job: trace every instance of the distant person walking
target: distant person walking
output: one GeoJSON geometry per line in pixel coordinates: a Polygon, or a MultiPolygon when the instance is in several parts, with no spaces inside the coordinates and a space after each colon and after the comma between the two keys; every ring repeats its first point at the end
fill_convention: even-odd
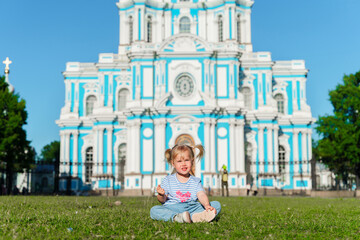
{"type": "Polygon", "coordinates": [[[223,170],[221,171],[222,175],[222,182],[221,180],[222,184],[221,183],[222,187],[222,196],[224,196],[224,188],[226,187],[227,198],[229,196],[228,183],[228,176],[227,167],[224,165],[222,166],[223,170]]]}
{"type": "Polygon", "coordinates": [[[247,196],[249,196],[251,188],[251,186],[249,182],[246,186],[247,190],[247,196]]]}
{"type": "Polygon", "coordinates": [[[258,189],[256,185],[257,184],[253,184],[252,186],[253,196],[256,196],[258,193],[258,189]]]}

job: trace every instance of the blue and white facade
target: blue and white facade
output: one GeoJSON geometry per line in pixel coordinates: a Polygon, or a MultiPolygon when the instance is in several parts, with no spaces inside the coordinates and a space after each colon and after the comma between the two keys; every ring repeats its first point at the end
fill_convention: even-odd
{"type": "MultiPolygon", "coordinates": [[[[201,177],[205,188],[217,189],[221,188],[220,173],[221,166],[226,165],[229,173],[229,188],[235,194],[245,189],[248,182],[256,185],[260,188],[297,189],[311,189],[311,124],[313,120],[310,109],[306,101],[306,83],[308,71],[303,60],[273,61],[270,52],[253,52],[251,40],[251,20],[252,0],[120,0],[117,4],[120,20],[120,32],[118,53],[100,53],[98,63],[68,62],[64,74],[66,88],[65,103],[57,123],[60,127],[61,145],[61,176],[71,176],[78,180],[72,186],[82,190],[122,189],[129,192],[151,191],[173,169],[165,162],[164,151],[179,142],[189,142],[193,144],[202,144],[205,148],[205,157],[195,165],[196,176],[201,177]]],[[[64,180],[60,187],[66,188],[64,180]]]]}

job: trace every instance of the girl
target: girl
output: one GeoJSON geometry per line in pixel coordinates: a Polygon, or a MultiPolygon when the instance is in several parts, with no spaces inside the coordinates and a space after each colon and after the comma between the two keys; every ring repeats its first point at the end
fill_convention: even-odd
{"type": "Polygon", "coordinates": [[[165,152],[165,156],[167,160],[174,168],[173,174],[169,175],[163,179],[162,183],[157,188],[158,193],[157,198],[162,205],[158,205],[151,208],[150,215],[152,219],[157,220],[169,221],[185,223],[198,222],[210,222],[221,212],[221,204],[217,201],[213,201],[210,203],[201,183],[201,179],[194,176],[193,168],[195,157],[195,147],[200,151],[196,158],[201,159],[204,153],[204,148],[200,145],[193,147],[186,145],[176,145],[171,149],[167,149],[165,152]]]}

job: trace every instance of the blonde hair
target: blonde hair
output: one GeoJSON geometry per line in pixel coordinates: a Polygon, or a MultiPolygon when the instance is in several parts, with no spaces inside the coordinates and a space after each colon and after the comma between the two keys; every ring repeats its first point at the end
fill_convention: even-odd
{"type": "MultiPolygon", "coordinates": [[[[183,152],[188,151],[192,162],[197,158],[199,161],[204,155],[204,147],[201,145],[192,146],[184,144],[179,144],[181,145],[176,145],[171,149],[167,149],[165,152],[165,157],[168,163],[171,164],[172,164],[174,159],[175,159],[178,154],[183,152]],[[195,156],[196,150],[197,148],[199,151],[200,152],[196,155],[195,156]]],[[[190,175],[194,175],[194,171],[193,167],[190,171],[190,175]]],[[[173,171],[174,174],[175,170],[175,168],[173,171]]]]}

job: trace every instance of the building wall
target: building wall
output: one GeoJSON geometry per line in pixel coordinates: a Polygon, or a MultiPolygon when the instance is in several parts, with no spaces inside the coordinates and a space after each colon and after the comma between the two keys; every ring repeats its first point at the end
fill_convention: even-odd
{"type": "Polygon", "coordinates": [[[120,24],[119,53],[100,53],[98,63],[68,62],[64,74],[65,90],[65,105],[57,122],[60,127],[61,143],[61,175],[78,177],[84,188],[99,189],[151,190],[173,169],[164,161],[164,153],[166,149],[174,146],[178,138],[185,135],[193,139],[194,143],[205,145],[205,156],[196,165],[196,176],[202,178],[204,186],[216,189],[220,187],[220,170],[223,164],[229,168],[229,187],[233,190],[244,189],[248,181],[260,187],[290,189],[310,189],[311,125],[313,121],[310,108],[306,102],[306,89],[307,71],[304,60],[272,61],[270,52],[253,52],[251,41],[251,9],[253,2],[249,0],[225,1],[212,0],[204,1],[164,1],[139,0],[118,2],[120,24]],[[93,149],[91,181],[85,182],[86,164],[86,152],[89,147],[93,149]],[[186,16],[190,21],[190,33],[180,33],[180,20],[186,16]],[[279,174],[279,146],[285,149],[285,169],[279,174]],[[96,100],[91,114],[86,114],[88,96],[95,96],[96,100]],[[120,144],[126,144],[126,154],[125,167],[120,164],[120,144]],[[283,96],[283,113],[278,111],[277,93],[283,96]],[[119,100],[119,95],[125,89],[129,94],[126,99],[119,100]],[[125,109],[119,109],[123,102],[127,102],[125,109]],[[244,93],[245,89],[251,90],[247,98],[244,93]],[[222,35],[218,18],[222,19],[222,35]],[[151,17],[151,27],[148,21],[151,17]]]}

